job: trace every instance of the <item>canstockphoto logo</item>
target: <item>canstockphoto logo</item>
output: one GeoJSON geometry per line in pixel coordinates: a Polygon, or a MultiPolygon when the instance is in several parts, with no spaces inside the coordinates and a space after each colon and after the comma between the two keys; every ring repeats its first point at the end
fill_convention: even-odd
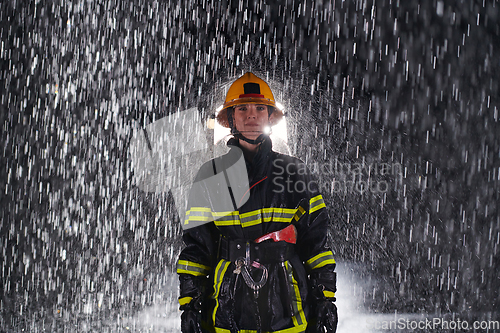
{"type": "Polygon", "coordinates": [[[373,162],[369,163],[344,163],[336,160],[320,163],[316,162],[307,165],[303,163],[298,164],[294,163],[285,164],[283,159],[278,159],[274,161],[273,183],[275,192],[299,192],[310,191],[318,189],[322,192],[337,193],[357,193],[361,194],[370,193],[384,193],[389,190],[391,181],[402,179],[402,166],[398,163],[373,162]],[[311,175],[312,177],[299,178],[298,180],[293,180],[287,175],[311,175]]]}

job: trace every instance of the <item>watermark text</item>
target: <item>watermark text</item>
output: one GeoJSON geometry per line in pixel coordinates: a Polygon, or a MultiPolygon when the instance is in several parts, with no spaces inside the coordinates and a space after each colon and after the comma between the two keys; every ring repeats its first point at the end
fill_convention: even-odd
{"type": "Polygon", "coordinates": [[[500,330],[500,321],[477,321],[471,322],[457,318],[448,320],[444,318],[437,317],[418,319],[410,319],[401,317],[393,320],[381,320],[371,319],[367,320],[368,329],[383,330],[435,330],[440,332],[444,330],[455,330],[459,331],[478,330],[500,330]]]}

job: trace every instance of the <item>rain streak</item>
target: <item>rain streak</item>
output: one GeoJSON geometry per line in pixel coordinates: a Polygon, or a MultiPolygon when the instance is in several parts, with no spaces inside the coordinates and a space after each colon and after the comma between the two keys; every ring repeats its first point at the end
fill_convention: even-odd
{"type": "MultiPolygon", "coordinates": [[[[500,320],[499,280],[500,256],[500,120],[500,13],[498,0],[425,1],[377,0],[292,0],[276,2],[258,0],[124,1],[7,0],[0,3],[0,265],[0,332],[180,332],[176,262],[182,248],[180,211],[173,190],[147,191],[140,185],[131,147],[135,136],[160,119],[194,108],[198,113],[191,121],[204,128],[197,140],[205,140],[214,154],[214,130],[208,127],[232,80],[250,70],[268,82],[285,111],[288,151],[314,169],[330,213],[329,242],[337,260],[338,284],[339,332],[367,332],[354,325],[371,315],[447,316],[470,320],[500,320]]],[[[181,176],[172,169],[165,172],[172,181],[181,176]]],[[[168,137],[175,143],[175,130],[168,137]]],[[[188,163],[181,168],[195,168],[188,163]]]]}

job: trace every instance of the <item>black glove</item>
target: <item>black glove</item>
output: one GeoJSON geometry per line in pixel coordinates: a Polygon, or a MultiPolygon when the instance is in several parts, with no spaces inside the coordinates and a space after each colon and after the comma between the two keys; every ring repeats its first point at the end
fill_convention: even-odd
{"type": "Polygon", "coordinates": [[[321,333],[325,332],[330,333],[335,333],[337,328],[338,321],[337,308],[335,304],[331,301],[327,299],[323,299],[325,300],[321,301],[315,306],[316,310],[316,321],[314,329],[314,332],[321,333]]]}
{"type": "Polygon", "coordinates": [[[201,315],[200,311],[201,307],[201,304],[198,299],[194,299],[189,303],[180,307],[183,312],[181,316],[181,333],[202,333],[201,324],[201,315]]]}
{"type": "Polygon", "coordinates": [[[183,312],[181,316],[181,333],[202,333],[201,324],[201,318],[202,298],[205,282],[206,284],[206,278],[202,277],[196,277],[185,274],[179,274],[180,284],[180,291],[181,297],[190,297],[192,298],[189,303],[180,306],[180,308],[183,312]]]}
{"type": "Polygon", "coordinates": [[[327,285],[327,290],[336,291],[336,272],[325,272],[319,273],[311,274],[311,292],[310,296],[311,312],[310,320],[307,329],[306,333],[335,333],[337,328],[338,321],[337,306],[334,304],[335,298],[325,298],[323,291],[327,285]]]}

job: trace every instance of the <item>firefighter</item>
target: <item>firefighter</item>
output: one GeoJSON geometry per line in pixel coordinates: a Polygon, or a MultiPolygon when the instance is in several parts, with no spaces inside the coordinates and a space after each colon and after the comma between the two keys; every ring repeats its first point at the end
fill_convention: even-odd
{"type": "Polygon", "coordinates": [[[223,108],[217,115],[217,120],[221,125],[231,129],[232,138],[228,141],[229,153],[204,164],[198,173],[191,190],[184,224],[183,238],[185,246],[178,260],[177,267],[180,283],[181,330],[185,333],[212,332],[325,332],[336,332],[337,310],[335,304],[336,279],[334,254],[327,246],[327,231],[329,218],[318,185],[301,160],[272,151],[272,143],[265,129],[275,125],[283,116],[267,83],[249,71],[234,82],[229,88],[223,108]],[[234,176],[234,167],[242,159],[245,177],[234,176]],[[248,185],[244,193],[234,181],[240,178],[248,179],[248,185]]]}

